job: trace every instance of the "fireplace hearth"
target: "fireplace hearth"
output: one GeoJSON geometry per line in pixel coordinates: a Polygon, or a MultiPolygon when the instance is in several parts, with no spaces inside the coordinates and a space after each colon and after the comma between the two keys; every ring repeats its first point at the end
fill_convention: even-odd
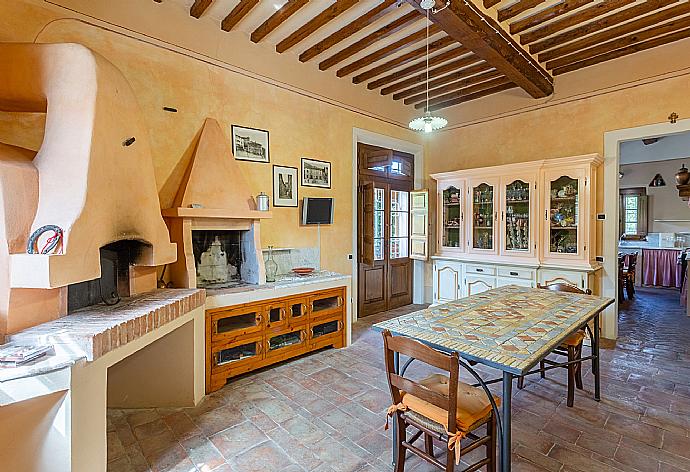
{"type": "Polygon", "coordinates": [[[238,286],[246,284],[243,278],[243,260],[247,259],[242,249],[242,231],[230,230],[192,230],[192,241],[196,273],[196,288],[218,289],[238,286]]]}

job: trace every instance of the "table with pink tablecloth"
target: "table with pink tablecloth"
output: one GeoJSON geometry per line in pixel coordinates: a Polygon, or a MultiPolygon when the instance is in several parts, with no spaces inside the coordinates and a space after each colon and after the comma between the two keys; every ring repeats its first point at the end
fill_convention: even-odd
{"type": "Polygon", "coordinates": [[[642,284],[648,286],[655,286],[681,288],[681,267],[678,263],[679,249],[642,249],[642,284]]]}

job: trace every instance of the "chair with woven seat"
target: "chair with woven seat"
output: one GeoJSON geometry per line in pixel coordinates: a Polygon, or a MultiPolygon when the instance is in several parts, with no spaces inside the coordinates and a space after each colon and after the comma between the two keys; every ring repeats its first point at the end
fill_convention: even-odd
{"type": "MultiPolygon", "coordinates": [[[[582,362],[576,362],[581,359],[582,355],[583,343],[585,336],[585,327],[569,336],[555,349],[549,354],[557,354],[567,357],[568,362],[575,362],[564,367],[568,370],[567,393],[567,406],[572,407],[574,403],[575,388],[583,390],[582,369],[582,362]]],[[[584,290],[574,285],[564,282],[556,282],[551,284],[543,285],[537,284],[537,288],[563,292],[591,295],[592,291],[589,289],[584,290]]],[[[543,358],[540,362],[540,374],[541,378],[545,378],[545,368],[547,364],[554,365],[559,363],[543,358]]],[[[518,388],[522,389],[524,386],[524,377],[518,378],[518,388]]]]}
{"type": "MultiPolygon", "coordinates": [[[[403,472],[408,451],[446,472],[453,471],[462,456],[482,446],[486,447],[486,456],[466,469],[473,471],[486,466],[488,472],[496,471],[496,418],[493,407],[486,390],[459,381],[460,360],[457,351],[449,355],[435,350],[415,340],[401,336],[394,336],[386,329],[383,333],[386,371],[393,404],[388,411],[388,416],[393,416],[397,427],[397,438],[395,442],[395,472],[403,472]],[[435,374],[417,382],[397,374],[395,368],[395,352],[442,370],[449,375],[435,374]],[[441,441],[448,450],[445,464],[434,455],[434,441],[441,441]],[[424,434],[424,450],[413,445],[424,434]],[[407,439],[408,427],[416,428],[417,432],[407,439]],[[477,430],[486,424],[486,434],[478,435],[477,430]],[[468,443],[463,447],[461,439],[467,439],[468,443]]],[[[500,404],[500,398],[493,397],[494,405],[500,404]]]]}

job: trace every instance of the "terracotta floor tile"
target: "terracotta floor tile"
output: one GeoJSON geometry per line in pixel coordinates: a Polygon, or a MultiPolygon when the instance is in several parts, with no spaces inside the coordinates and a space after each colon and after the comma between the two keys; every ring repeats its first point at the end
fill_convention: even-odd
{"type": "Polygon", "coordinates": [[[235,457],[231,461],[233,468],[240,472],[254,472],[279,471],[284,469],[294,463],[285,453],[284,451],[272,442],[265,442],[235,457]]]}
{"type": "Polygon", "coordinates": [[[211,441],[220,453],[228,460],[246,450],[266,441],[268,438],[263,432],[252,423],[246,421],[211,436],[211,441]]]}

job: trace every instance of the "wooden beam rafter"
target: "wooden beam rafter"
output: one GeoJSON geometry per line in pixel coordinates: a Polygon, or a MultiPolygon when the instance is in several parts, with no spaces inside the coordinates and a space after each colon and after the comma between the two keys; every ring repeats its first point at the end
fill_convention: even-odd
{"type": "Polygon", "coordinates": [[[315,17],[306,23],[276,45],[276,52],[283,53],[305,39],[316,31],[348,10],[359,2],[359,0],[337,0],[332,5],[324,10],[315,17]]]}
{"type": "Polygon", "coordinates": [[[685,39],[690,37],[690,27],[667,35],[645,41],[626,47],[603,54],[588,58],[578,62],[572,63],[562,67],[554,69],[554,75],[558,75],[588,67],[596,64],[625,56],[680,40],[685,39]]]}
{"type": "MultiPolygon", "coordinates": [[[[452,1],[448,7],[439,11],[431,17],[433,22],[437,24],[448,34],[502,73],[534,98],[543,98],[553,93],[553,77],[532,57],[492,18],[483,13],[472,2],[452,1]]],[[[419,11],[423,11],[416,0],[406,0],[419,11]]]]}
{"type": "MultiPolygon", "coordinates": [[[[468,78],[476,74],[479,74],[493,69],[492,67],[484,62],[479,62],[479,63],[432,80],[429,80],[429,88],[431,89],[460,80],[468,78]]],[[[395,93],[391,96],[394,100],[398,100],[426,91],[426,81],[424,80],[420,83],[407,89],[395,93]]]]}
{"type": "MultiPolygon", "coordinates": [[[[494,69],[489,71],[466,78],[456,82],[452,82],[448,84],[429,90],[429,95],[430,99],[461,89],[498,77],[503,77],[502,74],[494,69]]],[[[404,98],[403,103],[407,105],[418,103],[426,99],[426,91],[404,98]]]]}
{"type": "MultiPolygon", "coordinates": [[[[474,54],[470,54],[457,60],[443,64],[437,67],[428,69],[428,78],[433,79],[449,73],[478,63],[484,62],[474,54]]],[[[386,95],[416,84],[427,82],[427,70],[423,72],[383,88],[380,92],[382,95],[386,95]]]]}
{"type": "Polygon", "coordinates": [[[384,1],[358,18],[308,49],[299,55],[299,60],[304,63],[315,57],[347,38],[355,34],[367,26],[373,23],[380,18],[397,8],[397,0],[384,0],[384,1]]]}
{"type": "MultiPolygon", "coordinates": [[[[678,2],[678,0],[648,0],[644,3],[635,5],[620,11],[561,33],[555,36],[551,35],[560,30],[555,29],[558,25],[549,25],[539,30],[522,35],[520,39],[523,44],[530,44],[536,37],[552,36],[529,45],[529,49],[532,54],[538,53],[597,32],[654,11],[662,7],[678,2]],[[529,36],[540,31],[546,36],[529,36]]],[[[594,14],[598,16],[606,12],[600,9],[599,5],[604,5],[620,7],[619,2],[624,0],[611,0],[611,3],[607,2],[596,5],[586,10],[587,15],[582,11],[579,16],[587,21],[589,15],[594,14]]]]}
{"type": "Polygon", "coordinates": [[[485,8],[489,9],[498,4],[503,0],[484,0],[483,3],[485,8]]]}
{"type": "MultiPolygon", "coordinates": [[[[512,83],[506,78],[502,76],[500,77],[494,78],[487,81],[478,83],[447,94],[441,95],[429,100],[429,106],[430,108],[441,103],[449,102],[453,100],[461,99],[465,97],[474,95],[476,93],[489,89],[493,89],[498,86],[508,85],[512,83]]],[[[427,105],[425,101],[415,104],[415,109],[425,109],[427,105]]]]}
{"type": "MultiPolygon", "coordinates": [[[[564,70],[567,65],[590,59],[597,56],[604,55],[613,51],[628,47],[647,40],[673,32],[690,28],[690,16],[671,21],[660,26],[654,27],[625,36],[621,36],[620,30],[613,38],[618,38],[611,41],[600,43],[595,43],[595,46],[547,62],[545,66],[549,69],[557,69],[564,70]]],[[[687,3],[680,6],[687,7],[687,3]]]]}
{"type": "MultiPolygon", "coordinates": [[[[353,83],[358,84],[408,63],[426,55],[426,46],[424,46],[392,59],[380,65],[359,74],[352,79],[353,83]]],[[[447,36],[429,43],[429,54],[432,54],[454,43],[455,40],[447,36]]],[[[458,52],[458,56],[463,52],[467,52],[466,48],[462,48],[462,52],[458,52]]]]}
{"type": "Polygon", "coordinates": [[[520,0],[512,5],[498,10],[498,18],[499,22],[505,21],[515,17],[524,12],[539,5],[546,0],[520,0]]]}
{"type": "Polygon", "coordinates": [[[512,83],[508,83],[506,84],[500,85],[473,93],[465,96],[437,104],[430,107],[428,111],[434,112],[446,108],[477,99],[497,93],[515,88],[518,86],[512,83]]]}
{"type": "Polygon", "coordinates": [[[213,0],[195,0],[193,4],[190,8],[190,16],[199,19],[205,12],[210,6],[213,2],[213,0]]]}
{"type": "Polygon", "coordinates": [[[546,22],[554,19],[594,2],[594,0],[567,0],[563,2],[553,5],[523,19],[514,22],[510,24],[510,30],[511,34],[516,34],[546,22]]]}
{"type": "Polygon", "coordinates": [[[227,32],[231,31],[259,2],[259,0],[240,0],[239,4],[235,6],[231,12],[224,18],[221,24],[221,29],[227,32]]]}
{"type": "MultiPolygon", "coordinates": [[[[433,67],[437,65],[442,64],[453,59],[459,59],[449,64],[461,67],[469,63],[480,61],[473,53],[461,58],[459,57],[470,52],[462,47],[454,49],[429,58],[429,67],[433,67]]],[[[387,75],[367,84],[368,90],[373,90],[383,86],[403,79],[415,73],[422,71],[426,69],[426,59],[405,68],[387,75]]]]}
{"type": "Polygon", "coordinates": [[[252,42],[257,43],[273,31],[310,1],[308,0],[289,0],[284,5],[252,32],[250,38],[252,42]]]}
{"type": "MultiPolygon", "coordinates": [[[[343,77],[372,64],[377,61],[406,47],[410,44],[421,40],[426,37],[426,27],[420,30],[407,36],[376,51],[337,70],[336,75],[339,77],[343,77]]],[[[431,25],[429,29],[429,36],[434,35],[440,32],[440,28],[436,25],[431,25]]]]}
{"type": "Polygon", "coordinates": [[[538,57],[541,62],[547,62],[585,49],[605,42],[613,39],[620,38],[627,34],[655,25],[684,14],[690,13],[690,4],[685,3],[673,7],[662,10],[654,14],[647,15],[640,18],[586,37],[540,54],[538,57]]]}
{"type": "Polygon", "coordinates": [[[415,11],[411,11],[382,27],[343,49],[319,63],[319,69],[323,71],[346,59],[368,47],[378,41],[400,30],[413,23],[423,18],[415,11]]]}

